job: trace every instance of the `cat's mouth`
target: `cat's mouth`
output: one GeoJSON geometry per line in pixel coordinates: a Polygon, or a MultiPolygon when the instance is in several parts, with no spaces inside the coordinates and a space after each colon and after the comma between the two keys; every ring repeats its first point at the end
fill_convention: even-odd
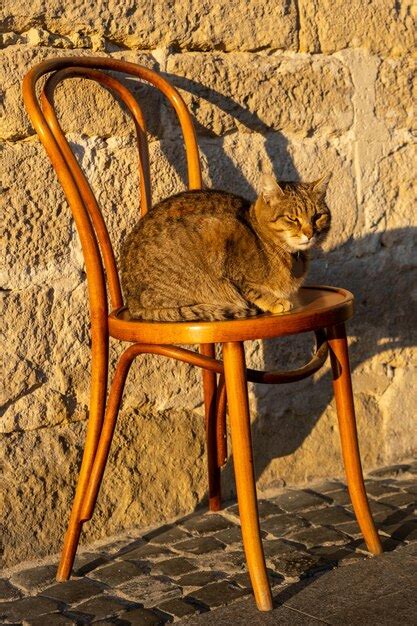
{"type": "Polygon", "coordinates": [[[309,249],[314,246],[316,242],[316,238],[314,237],[309,240],[305,241],[296,240],[292,240],[290,243],[291,247],[295,250],[301,250],[301,251],[309,249]]]}

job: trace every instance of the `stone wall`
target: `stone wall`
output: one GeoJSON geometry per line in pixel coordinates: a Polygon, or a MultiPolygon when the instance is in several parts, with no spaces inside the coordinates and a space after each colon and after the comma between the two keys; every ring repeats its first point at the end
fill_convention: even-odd
{"type": "MultiPolygon", "coordinates": [[[[1,65],[4,114],[1,127],[6,248],[3,280],[5,345],[2,432],[6,564],[58,551],[64,532],[82,450],[88,410],[89,337],[84,266],[76,232],[56,177],[25,113],[21,97],[21,78],[32,65],[46,58],[67,55],[101,55],[137,62],[164,73],[182,92],[193,113],[198,133],[206,184],[255,197],[260,168],[272,168],[279,178],[313,180],[329,170],[332,174],[327,199],[333,214],[333,229],[325,252],[314,261],[309,281],[340,285],[352,290],[357,297],[356,316],[348,325],[358,421],[365,469],[406,457],[417,448],[414,421],[417,381],[411,353],[416,339],[416,297],[412,245],[415,234],[415,168],[413,90],[413,23],[417,10],[408,0],[335,0],[267,0],[216,2],[141,0],[80,2],[6,0],[3,4],[1,65]]],[[[134,365],[93,524],[87,524],[83,542],[135,525],[144,526],[190,511],[206,497],[206,484],[200,372],[153,357],[143,357],[134,365]]],[[[343,473],[328,368],[309,380],[291,385],[250,388],[258,488],[262,489],[343,473]]],[[[58,103],[64,127],[102,205],[116,249],[138,216],[137,164],[131,123],[105,90],[77,78],[59,89],[58,103]]],[[[149,86],[129,81],[145,109],[149,125],[154,201],[180,190],[184,187],[184,164],[181,142],[169,108],[149,86]]],[[[310,338],[247,344],[247,360],[255,367],[299,364],[309,356],[310,338]]],[[[231,462],[224,471],[225,494],[233,493],[231,462]]]]}

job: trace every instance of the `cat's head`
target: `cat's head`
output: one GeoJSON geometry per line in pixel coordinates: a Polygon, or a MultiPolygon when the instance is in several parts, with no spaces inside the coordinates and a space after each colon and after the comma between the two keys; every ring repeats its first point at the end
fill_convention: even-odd
{"type": "Polygon", "coordinates": [[[257,202],[257,218],[265,232],[279,244],[292,252],[305,250],[323,243],[330,229],[331,217],[330,212],[325,202],[325,196],[329,179],[329,174],[314,182],[308,183],[277,182],[274,177],[269,174],[264,174],[261,179],[261,193],[257,202]]]}

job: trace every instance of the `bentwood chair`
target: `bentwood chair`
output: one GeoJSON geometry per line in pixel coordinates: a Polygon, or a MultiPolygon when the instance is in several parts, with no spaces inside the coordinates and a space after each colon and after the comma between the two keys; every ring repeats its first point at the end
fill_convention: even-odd
{"type": "Polygon", "coordinates": [[[98,82],[122,100],[133,119],[138,141],[142,216],[151,206],[151,194],[148,150],[145,122],[139,105],[125,86],[113,76],[115,72],[136,77],[150,83],[165,95],[177,114],[185,142],[189,189],[199,189],[201,185],[199,154],[191,118],[179,93],[160,75],[142,66],[107,58],[72,57],[48,60],[33,67],[25,77],[23,87],[24,101],[33,125],[51,160],[72,211],[81,242],[86,266],[91,324],[92,356],[90,410],[83,460],[57,577],[61,581],[69,579],[83,523],[91,519],[102,479],[129,368],[136,356],[146,353],[157,354],[202,368],[204,393],[210,510],[220,510],[220,468],[226,462],[225,414],[228,406],[236,484],[244,549],[257,606],[262,610],[271,610],[272,602],[260,535],[253,464],[247,389],[247,381],[268,384],[294,382],[311,375],[322,367],[330,353],[342,449],[349,491],[356,517],[369,550],[376,555],[383,550],[370,512],[364,485],[357,436],[347,345],[344,323],[353,315],[353,295],[344,289],[329,287],[304,287],[300,295],[301,305],[292,312],[281,315],[264,314],[253,318],[216,322],[190,322],[172,323],[148,322],[132,319],[124,305],[115,257],[103,216],[94,195],[65,138],[54,111],[54,91],[60,82],[72,77],[81,77],[98,82]],[[256,371],[245,368],[244,341],[290,335],[314,331],[316,338],[316,351],[308,364],[294,371],[256,371]],[[109,337],[132,343],[121,354],[107,394],[109,337]],[[215,343],[222,344],[223,361],[215,358],[215,343]],[[38,100],[37,82],[49,73],[38,100]],[[199,346],[199,352],[183,348],[181,344],[199,346]],[[112,311],[108,312],[107,289],[110,297],[112,311]]]}

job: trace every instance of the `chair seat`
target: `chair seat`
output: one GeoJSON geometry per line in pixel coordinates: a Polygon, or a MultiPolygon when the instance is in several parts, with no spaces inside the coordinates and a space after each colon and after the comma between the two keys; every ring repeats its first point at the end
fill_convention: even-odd
{"type": "Polygon", "coordinates": [[[345,289],[323,286],[305,286],[299,292],[299,305],[290,312],[283,314],[271,314],[267,313],[249,318],[214,322],[150,322],[131,318],[126,306],[115,310],[109,315],[109,332],[111,336],[125,341],[154,344],[193,344],[240,341],[269,338],[310,331],[344,322],[353,315],[353,295],[345,289]]]}

